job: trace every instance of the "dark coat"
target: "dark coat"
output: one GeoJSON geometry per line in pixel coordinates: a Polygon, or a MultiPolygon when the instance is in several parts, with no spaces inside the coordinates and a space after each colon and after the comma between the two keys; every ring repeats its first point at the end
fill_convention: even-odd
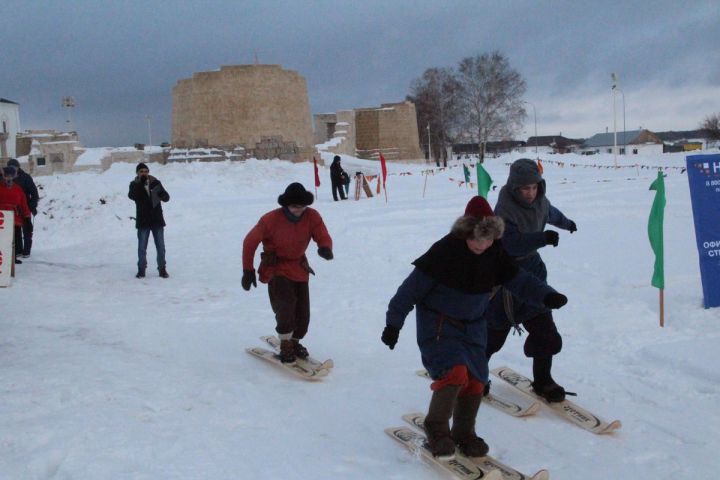
{"type": "MultiPolygon", "coordinates": [[[[524,164],[519,159],[513,165],[508,182],[503,188],[495,210],[496,215],[501,216],[505,222],[505,229],[502,239],[503,245],[509,254],[514,257],[519,267],[542,281],[547,282],[547,268],[538,251],[546,246],[545,227],[549,224],[561,229],[570,230],[572,222],[545,197],[545,180],[540,179],[536,164],[529,160],[524,164]],[[520,186],[534,182],[538,182],[538,195],[533,205],[529,206],[524,204],[516,192],[520,186]],[[525,172],[526,178],[517,178],[517,171],[525,172]],[[517,166],[522,166],[525,170],[520,170],[517,166]]],[[[534,306],[515,294],[512,299],[512,319],[509,318],[502,295],[498,294],[493,300],[487,314],[488,323],[490,328],[502,330],[549,312],[547,308],[534,306]]]]}
{"type": "Polygon", "coordinates": [[[501,285],[540,306],[546,295],[554,290],[538,279],[519,270],[503,248],[500,242],[496,242],[481,255],[472,254],[465,241],[448,235],[439,241],[424,255],[414,262],[416,267],[401,285],[389,303],[385,324],[401,329],[408,314],[415,306],[417,339],[423,364],[433,379],[443,378],[455,365],[466,365],[472,376],[485,384],[488,379],[488,364],[486,356],[487,328],[484,313],[490,301],[493,287],[501,285]]]}
{"type": "Polygon", "coordinates": [[[37,215],[37,207],[39,199],[38,190],[31,176],[21,169],[17,169],[17,176],[13,181],[20,186],[25,194],[28,205],[33,215],[37,215]]]}
{"type": "Polygon", "coordinates": [[[330,171],[331,181],[332,185],[337,186],[347,183],[348,176],[346,172],[342,168],[341,164],[339,160],[334,160],[330,167],[330,171]]]}
{"type": "Polygon", "coordinates": [[[166,225],[164,220],[161,202],[168,202],[170,198],[169,194],[164,188],[159,180],[152,176],[148,176],[148,185],[150,193],[145,189],[138,176],[130,183],[129,188],[128,197],[136,203],[136,228],[151,228],[166,225]]]}

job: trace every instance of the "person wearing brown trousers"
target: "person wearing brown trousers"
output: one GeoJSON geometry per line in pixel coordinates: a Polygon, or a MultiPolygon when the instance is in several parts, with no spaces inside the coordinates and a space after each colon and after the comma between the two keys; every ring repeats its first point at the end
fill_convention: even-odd
{"type": "Polygon", "coordinates": [[[533,276],[520,270],[497,240],[502,237],[505,222],[494,214],[485,201],[484,215],[478,216],[463,216],[456,220],[449,234],[438,241],[423,255],[413,262],[415,268],[403,282],[389,303],[381,339],[391,350],[395,346],[407,316],[415,307],[417,339],[423,364],[433,380],[431,387],[433,393],[425,420],[425,427],[429,447],[434,456],[447,458],[454,456],[456,446],[467,456],[478,457],[487,454],[488,447],[484,440],[476,435],[475,423],[485,385],[488,381],[488,364],[485,350],[487,341],[487,327],[484,315],[494,287],[501,285],[533,304],[559,308],[567,302],[567,298],[533,276]],[[450,429],[450,418],[454,421],[450,429]]]}
{"type": "Polygon", "coordinates": [[[308,206],[313,203],[314,196],[299,183],[291,183],[277,199],[281,207],[265,214],[245,237],[243,244],[243,274],[241,283],[244,290],[249,291],[252,285],[257,287],[256,273],[253,266],[255,253],[260,243],[264,246],[258,271],[260,282],[267,283],[270,303],[276,319],[276,331],[280,340],[280,361],[291,365],[298,358],[308,358],[308,350],[299,342],[307,333],[310,319],[309,274],[314,272],[310,267],[305,253],[311,239],[317,243],[319,256],[327,260],[333,259],[332,240],[319,213],[308,206]]]}

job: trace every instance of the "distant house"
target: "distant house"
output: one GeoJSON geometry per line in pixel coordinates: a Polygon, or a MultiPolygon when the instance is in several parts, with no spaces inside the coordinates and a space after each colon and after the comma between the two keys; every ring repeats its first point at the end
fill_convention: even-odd
{"type": "Polygon", "coordinates": [[[583,144],[583,139],[573,139],[567,138],[561,135],[552,135],[550,136],[532,136],[525,142],[527,149],[531,149],[534,151],[537,146],[538,153],[551,153],[562,154],[576,152],[583,144]]]}
{"type": "Polygon", "coordinates": [[[4,98],[0,98],[0,158],[4,159],[16,157],[16,142],[17,134],[20,129],[19,112],[19,104],[4,98]]]}
{"type": "Polygon", "coordinates": [[[677,131],[657,132],[656,135],[665,143],[664,152],[677,152],[698,150],[702,150],[714,146],[715,142],[707,139],[710,137],[708,130],[701,130],[677,131]]]}
{"type": "Polygon", "coordinates": [[[622,132],[617,132],[617,139],[615,144],[615,132],[597,134],[587,139],[582,146],[581,153],[603,153],[614,154],[614,145],[617,145],[617,154],[650,154],[663,153],[663,141],[654,133],[644,129],[622,132]]]}

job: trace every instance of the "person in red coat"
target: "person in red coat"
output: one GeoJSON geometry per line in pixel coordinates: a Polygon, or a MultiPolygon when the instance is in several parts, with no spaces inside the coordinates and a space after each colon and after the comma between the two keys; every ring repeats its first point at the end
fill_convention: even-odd
{"type": "MultiPolygon", "coordinates": [[[[3,168],[3,181],[0,187],[0,210],[9,210],[14,212],[14,229],[15,245],[22,245],[22,227],[26,222],[30,222],[31,212],[24,192],[21,187],[14,183],[14,179],[16,175],[16,169],[11,166],[3,168]]],[[[18,257],[23,252],[15,251],[15,263],[22,264],[18,257]]]]}
{"type": "Polygon", "coordinates": [[[293,364],[297,358],[308,358],[308,350],[299,342],[307,333],[310,319],[309,274],[314,272],[310,267],[305,253],[312,238],[318,246],[318,255],[327,260],[333,260],[332,240],[320,215],[316,210],[308,207],[314,200],[314,196],[299,183],[291,183],[277,199],[281,207],[264,214],[246,236],[243,243],[243,275],[241,283],[244,290],[249,291],[252,286],[258,287],[253,259],[260,242],[263,246],[258,272],[261,283],[267,283],[270,303],[276,318],[276,328],[280,341],[280,358],[283,363],[293,364]]]}

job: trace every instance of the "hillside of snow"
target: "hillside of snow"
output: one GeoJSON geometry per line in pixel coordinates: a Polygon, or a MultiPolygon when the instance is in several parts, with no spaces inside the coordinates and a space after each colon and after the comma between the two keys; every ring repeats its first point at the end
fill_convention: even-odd
{"type": "MultiPolygon", "coordinates": [[[[379,341],[388,301],[411,269],[410,263],[446,232],[475,192],[457,182],[464,177],[456,159],[442,172],[431,165],[388,164],[387,196],[332,202],[328,168],[320,167],[321,183],[315,204],[333,237],[335,260],[323,261],[312,243],[307,255],[317,275],[310,280],[312,321],[305,344],[315,358],[333,358],[336,367],[322,383],[308,383],[246,353],[244,348],[262,345],[258,337],[275,332],[265,284],[246,292],[240,288],[242,240],[262,214],[277,207],[277,197],[291,181],[299,181],[312,190],[313,170],[311,163],[248,160],[239,162],[149,165],[172,197],[164,206],[169,279],[160,279],[154,269],[155,249],[150,241],[148,278],[135,279],[137,242],[128,190],[135,166],[121,163],[102,173],[88,172],[35,178],[42,187],[32,256],[19,265],[11,286],[0,291],[0,479],[237,479],[241,478],[364,479],[436,479],[441,475],[383,433],[385,427],[402,425],[401,414],[426,410],[430,396],[429,383],[413,373],[421,367],[412,312],[393,352],[379,341]]],[[[611,169],[613,156],[549,155],[543,158],[550,201],[579,225],[576,234],[561,231],[559,247],[540,250],[549,270],[549,283],[569,297],[569,304],[554,315],[565,344],[554,363],[554,378],[577,395],[576,402],[609,420],[620,419],[624,428],[610,435],[594,436],[544,409],[529,419],[515,419],[484,405],[479,411],[477,429],[497,459],[529,474],[545,467],[553,480],[715,478],[720,426],[720,310],[702,308],[702,295],[684,155],[668,154],[657,157],[621,157],[621,169],[611,169]],[[665,258],[665,328],[658,327],[658,291],[650,286],[654,258],[647,237],[647,219],[655,193],[647,189],[656,176],[656,169],[628,167],[629,163],[666,168],[665,258]]],[[[531,364],[521,351],[524,337],[510,336],[503,350],[492,358],[491,368],[506,365],[529,375],[531,364]]],[[[514,154],[487,160],[485,166],[497,185],[503,186],[514,154]]],[[[345,170],[378,173],[379,164],[343,156],[345,170]]],[[[492,389],[511,398],[518,395],[497,379],[492,389]]],[[[499,189],[490,192],[490,204],[495,205],[499,189]]]]}

